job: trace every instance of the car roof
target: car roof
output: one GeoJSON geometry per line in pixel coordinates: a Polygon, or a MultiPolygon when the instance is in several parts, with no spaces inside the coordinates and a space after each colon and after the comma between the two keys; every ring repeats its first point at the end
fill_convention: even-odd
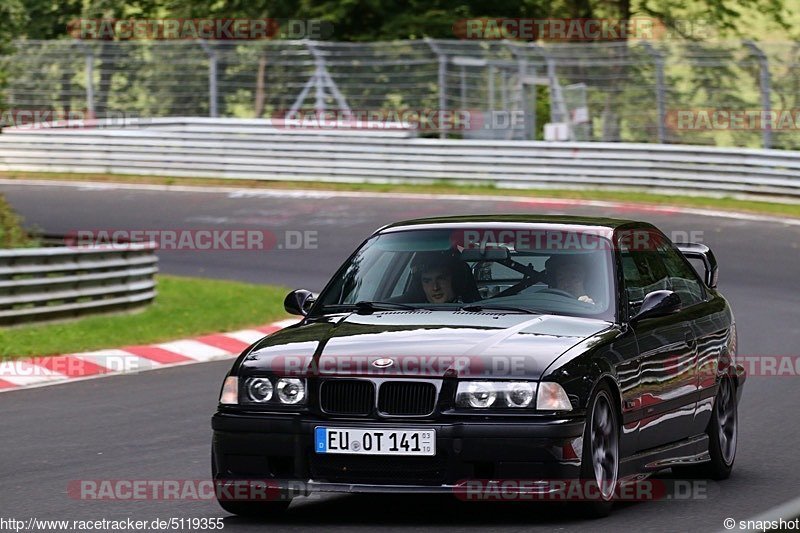
{"type": "Polygon", "coordinates": [[[498,215],[466,215],[424,218],[402,221],[390,224],[379,229],[375,233],[385,233],[415,229],[457,229],[472,225],[479,224],[483,227],[510,228],[524,225],[539,229],[547,228],[578,231],[592,231],[602,235],[610,236],[616,229],[626,226],[652,226],[648,223],[632,220],[601,217],[593,217],[566,215],[512,214],[502,214],[498,215]]]}

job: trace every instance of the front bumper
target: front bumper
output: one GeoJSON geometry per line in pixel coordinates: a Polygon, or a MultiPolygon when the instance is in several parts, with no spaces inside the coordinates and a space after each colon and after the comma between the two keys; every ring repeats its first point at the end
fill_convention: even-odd
{"type": "Polygon", "coordinates": [[[387,422],[372,420],[338,420],[320,419],[309,415],[245,414],[219,412],[212,418],[214,469],[216,480],[256,479],[269,480],[271,485],[299,494],[318,492],[405,492],[428,493],[454,491],[468,480],[524,479],[528,487],[537,480],[574,479],[579,477],[582,439],[585,422],[581,419],[550,419],[546,421],[495,421],[483,419],[453,422],[408,420],[387,422]],[[321,425],[339,427],[397,428],[407,427],[436,429],[436,455],[428,457],[359,456],[315,453],[313,437],[315,427],[321,425]]]}

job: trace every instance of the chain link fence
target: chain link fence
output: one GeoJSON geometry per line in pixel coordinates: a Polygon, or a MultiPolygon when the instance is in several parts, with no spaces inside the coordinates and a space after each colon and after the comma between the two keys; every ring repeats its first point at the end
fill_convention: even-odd
{"type": "Polygon", "coordinates": [[[482,127],[428,133],[437,136],[503,139],[545,139],[545,124],[561,125],[562,137],[569,140],[676,143],[800,149],[800,43],[645,41],[562,44],[544,44],[501,41],[434,40],[358,43],[307,41],[55,41],[17,41],[15,55],[5,58],[10,75],[5,99],[8,110],[49,110],[61,117],[76,112],[100,118],[192,116],[229,117],[276,117],[289,111],[322,110],[355,111],[376,110],[424,110],[481,112],[482,127]]]}

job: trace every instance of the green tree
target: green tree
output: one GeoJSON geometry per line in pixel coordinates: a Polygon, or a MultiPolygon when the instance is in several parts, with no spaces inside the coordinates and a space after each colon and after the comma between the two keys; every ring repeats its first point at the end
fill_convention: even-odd
{"type": "Polygon", "coordinates": [[[25,7],[22,0],[3,0],[0,4],[0,39],[0,111],[5,107],[3,94],[3,90],[6,84],[11,67],[9,59],[14,50],[12,42],[14,38],[20,34],[26,22],[27,18],[25,7]]]}

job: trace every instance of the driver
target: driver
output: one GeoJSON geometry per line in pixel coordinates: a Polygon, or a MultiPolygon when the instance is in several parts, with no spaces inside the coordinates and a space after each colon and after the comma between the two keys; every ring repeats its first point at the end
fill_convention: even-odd
{"type": "Polygon", "coordinates": [[[454,275],[456,267],[456,259],[440,253],[431,253],[429,254],[421,254],[416,257],[412,266],[412,272],[418,277],[421,288],[428,302],[439,304],[443,303],[460,302],[461,300],[454,287],[454,275]]]}
{"type": "Polygon", "coordinates": [[[595,304],[594,300],[588,295],[584,285],[587,277],[586,267],[582,261],[553,256],[546,262],[546,269],[550,278],[552,288],[564,291],[572,295],[580,301],[586,303],[595,304]]]}

